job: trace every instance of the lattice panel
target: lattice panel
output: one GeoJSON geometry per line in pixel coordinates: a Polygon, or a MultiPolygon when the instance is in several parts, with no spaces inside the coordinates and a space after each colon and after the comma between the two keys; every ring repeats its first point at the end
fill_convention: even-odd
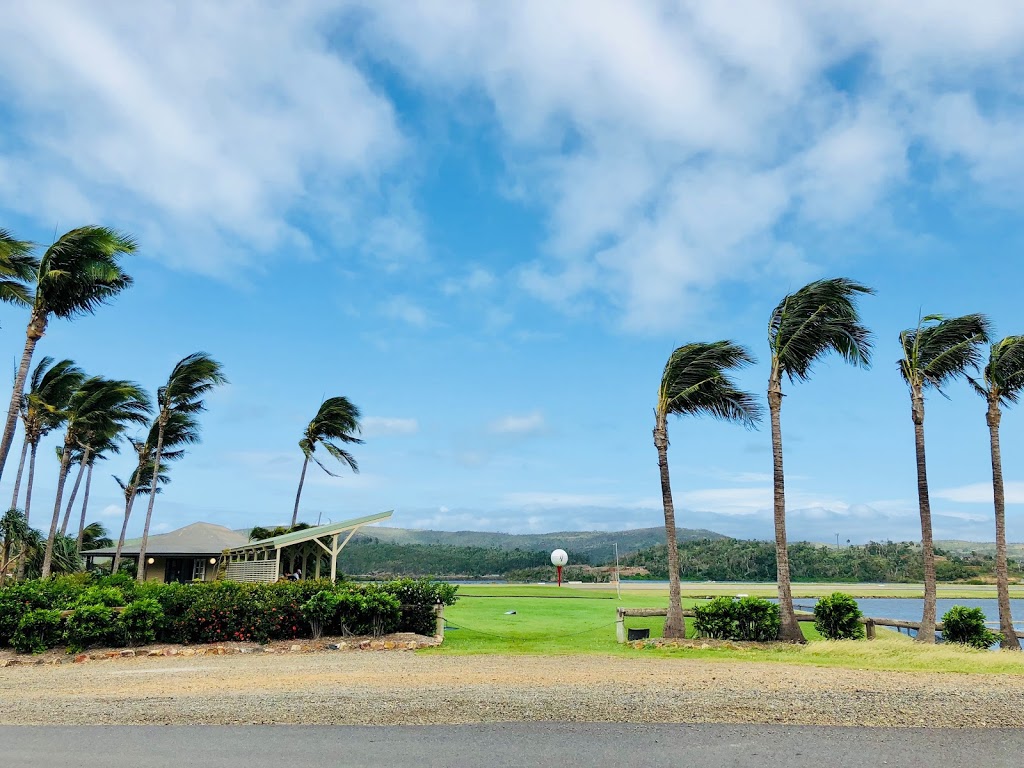
{"type": "Polygon", "coordinates": [[[277,564],[276,560],[270,560],[239,562],[228,562],[224,579],[240,582],[259,583],[270,583],[277,580],[277,564]]]}

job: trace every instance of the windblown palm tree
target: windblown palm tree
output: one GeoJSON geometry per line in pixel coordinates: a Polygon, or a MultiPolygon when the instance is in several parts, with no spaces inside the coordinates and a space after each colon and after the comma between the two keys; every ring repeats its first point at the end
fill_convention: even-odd
{"type": "Polygon", "coordinates": [[[916,638],[920,642],[935,643],[936,603],[936,580],[929,493],[927,477],[924,430],[924,390],[930,387],[942,392],[941,387],[953,379],[966,375],[968,369],[977,368],[982,360],[981,346],[989,340],[989,320],[982,314],[972,314],[960,317],[945,318],[940,315],[932,315],[921,318],[916,328],[901,331],[900,340],[903,356],[899,362],[900,370],[910,392],[915,438],[917,480],[922,537],[924,580],[924,603],[922,620],[916,638]]]}
{"type": "MultiPolygon", "coordinates": [[[[30,520],[33,483],[37,450],[41,439],[51,431],[60,427],[66,419],[66,411],[72,395],[81,385],[85,378],[83,371],[70,360],[62,360],[54,365],[52,357],[44,357],[33,370],[29,383],[29,389],[20,400],[20,413],[24,428],[25,435],[20,464],[24,464],[26,450],[30,453],[29,467],[24,507],[25,520],[30,520]]],[[[12,508],[17,506],[23,467],[19,466],[12,503],[12,508]]]]}
{"type": "Polygon", "coordinates": [[[78,548],[80,552],[92,549],[101,549],[111,546],[113,542],[109,537],[106,528],[99,522],[93,522],[83,527],[81,534],[82,539],[78,548]]]}
{"type": "Polygon", "coordinates": [[[27,241],[19,241],[7,230],[0,228],[0,302],[10,303],[28,306],[32,305],[32,294],[29,284],[33,279],[40,263],[32,256],[33,244],[27,241]]]}
{"type": "MultiPolygon", "coordinates": [[[[115,437],[93,446],[93,451],[87,462],[86,482],[81,510],[77,540],[79,551],[83,546],[86,527],[85,522],[89,503],[93,471],[96,461],[108,459],[108,453],[120,453],[120,447],[115,437]]],[[[114,542],[110,541],[105,546],[109,546],[114,542]]],[[[95,523],[90,525],[99,525],[95,523]]]]}
{"type": "Polygon", "coordinates": [[[752,395],[738,389],[728,374],[732,371],[753,364],[754,360],[747,350],[729,341],[719,341],[711,343],[694,343],[680,347],[673,352],[665,366],[659,388],[655,413],[654,442],[658,455],[667,540],[670,593],[669,608],[664,630],[664,637],[683,637],[684,631],[680,591],[676,524],[667,456],[668,442],[667,415],[692,416],[707,415],[718,419],[737,422],[752,428],[761,417],[761,408],[752,395]]]}
{"type": "Polygon", "coordinates": [[[58,524],[60,520],[60,510],[65,484],[74,452],[87,446],[99,435],[109,434],[115,428],[111,425],[122,425],[144,423],[151,409],[149,399],[145,392],[134,383],[121,380],[110,380],[95,376],[85,380],[72,396],[66,410],[67,423],[61,455],[61,459],[54,510],[41,571],[43,579],[49,576],[54,542],[58,535],[58,524]]]}
{"type": "Polygon", "coordinates": [[[988,362],[980,379],[968,377],[976,392],[987,401],[986,421],[989,429],[995,518],[997,591],[1000,621],[1000,631],[1003,636],[1000,647],[1020,650],[1021,646],[1014,627],[1010,605],[1005,520],[1005,498],[1000,445],[1000,425],[1003,406],[1009,406],[1018,402],[1024,389],[1024,335],[1007,337],[992,345],[988,362]]]}
{"type": "MultiPolygon", "coordinates": [[[[96,453],[106,451],[118,454],[120,450],[118,443],[128,424],[111,420],[108,424],[97,423],[94,429],[80,437],[78,446],[72,452],[72,463],[78,466],[76,479],[67,502],[60,530],[61,535],[67,534],[72,511],[83,477],[88,477],[91,481],[91,470],[96,453]]],[[[79,527],[79,533],[85,524],[85,506],[83,506],[79,527]]]]}
{"type": "Polygon", "coordinates": [[[771,369],[768,387],[768,398],[771,421],[773,452],[774,514],[780,618],[779,638],[784,641],[804,642],[803,636],[793,610],[786,530],[785,486],[780,416],[782,400],[782,380],[785,375],[791,382],[808,380],[815,362],[830,352],[838,352],[847,362],[864,367],[869,367],[871,347],[870,333],[862,323],[857,310],[856,301],[859,295],[874,293],[871,289],[846,278],[835,278],[816,281],[785,297],[772,312],[769,325],[769,344],[771,352],[771,369]]]}
{"type": "Polygon", "coordinates": [[[194,416],[205,409],[204,397],[217,386],[224,384],[227,380],[223,373],[221,364],[204,352],[197,352],[182,359],[174,366],[166,384],[158,390],[157,397],[158,412],[156,417],[157,437],[153,460],[154,464],[153,477],[141,542],[137,573],[137,580],[145,581],[145,560],[148,536],[155,500],[166,430],[173,414],[189,422],[187,432],[192,436],[187,441],[183,440],[181,444],[199,442],[199,426],[194,416]]]}
{"type": "Polygon", "coordinates": [[[28,278],[34,285],[34,291],[26,294],[31,308],[24,349],[16,376],[0,448],[0,477],[3,472],[13,441],[17,415],[35,346],[45,333],[51,317],[68,319],[93,312],[101,305],[131,285],[131,279],[119,266],[120,257],[135,250],[135,243],[130,237],[104,227],[85,226],[66,233],[47,249],[40,261],[31,261],[34,268],[28,278]]]}
{"type": "Polygon", "coordinates": [[[23,514],[19,509],[11,508],[0,518],[0,559],[0,586],[5,582],[13,569],[16,558],[20,558],[26,543],[31,538],[32,530],[23,514]]]}
{"type": "Polygon", "coordinates": [[[292,528],[297,524],[299,505],[309,460],[313,459],[328,475],[335,476],[314,454],[319,444],[334,458],[347,466],[355,473],[359,472],[358,465],[354,457],[343,448],[341,444],[363,444],[362,440],[354,435],[361,431],[359,409],[342,395],[324,400],[316,415],[306,428],[299,442],[304,458],[291,523],[292,528]]]}

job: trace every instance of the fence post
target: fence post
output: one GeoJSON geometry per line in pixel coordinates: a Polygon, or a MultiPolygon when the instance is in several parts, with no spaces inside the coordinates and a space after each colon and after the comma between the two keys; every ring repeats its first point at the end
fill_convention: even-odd
{"type": "Polygon", "coordinates": [[[438,640],[443,641],[444,637],[444,629],[445,625],[444,612],[444,603],[438,602],[435,606],[436,626],[435,635],[438,640]]]}
{"type": "Polygon", "coordinates": [[[866,639],[870,640],[874,640],[876,637],[875,622],[869,619],[865,622],[866,630],[866,639]]]}
{"type": "Polygon", "coordinates": [[[624,612],[621,607],[617,609],[616,633],[617,643],[623,643],[626,641],[626,634],[624,624],[624,612]]]}

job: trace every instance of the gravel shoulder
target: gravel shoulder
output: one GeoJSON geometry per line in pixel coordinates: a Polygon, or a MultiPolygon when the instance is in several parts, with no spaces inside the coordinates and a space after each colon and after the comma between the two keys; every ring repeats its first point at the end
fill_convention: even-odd
{"type": "Polygon", "coordinates": [[[454,656],[385,651],[340,651],[316,653],[134,658],[0,669],[0,724],[306,724],[405,725],[489,723],[549,720],[572,722],[757,723],[767,724],[962,727],[1024,727],[1024,678],[1017,676],[865,671],[775,664],[623,656],[454,656]]]}

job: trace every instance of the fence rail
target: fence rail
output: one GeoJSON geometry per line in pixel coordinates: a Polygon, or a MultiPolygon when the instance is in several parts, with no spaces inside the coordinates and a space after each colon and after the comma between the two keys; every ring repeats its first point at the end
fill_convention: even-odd
{"type": "MultiPolygon", "coordinates": [[[[667,616],[667,608],[625,608],[619,607],[617,611],[616,632],[618,642],[622,643],[626,642],[626,632],[624,620],[627,617],[650,617],[667,616]]],[[[875,626],[891,627],[897,629],[920,630],[920,622],[884,618],[862,617],[858,621],[865,626],[867,640],[872,640],[876,638],[875,626]]],[[[813,622],[815,618],[813,614],[797,612],[796,617],[798,622],[813,622]]],[[[682,611],[683,618],[694,618],[695,611],[687,609],[682,611]]],[[[937,622],[935,626],[936,633],[944,630],[943,622],[937,622]]],[[[1018,639],[1024,639],[1024,631],[1016,631],[1018,639]]]]}

